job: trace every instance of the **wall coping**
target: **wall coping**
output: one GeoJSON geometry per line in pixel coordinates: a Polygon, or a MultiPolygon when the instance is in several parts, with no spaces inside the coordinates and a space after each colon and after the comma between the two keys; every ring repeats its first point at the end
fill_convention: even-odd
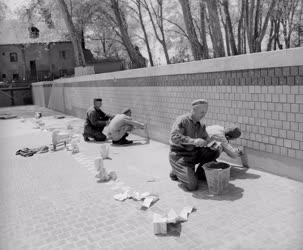
{"type": "Polygon", "coordinates": [[[299,66],[303,65],[303,47],[295,48],[276,51],[265,52],[218,58],[175,64],[160,66],[129,70],[119,71],[92,75],[78,76],[80,77],[64,78],[55,80],[54,83],[58,84],[63,83],[82,82],[103,80],[147,77],[169,75],[185,74],[204,73],[241,70],[255,69],[279,67],[295,66],[299,66]]]}
{"type": "Polygon", "coordinates": [[[43,81],[39,82],[35,82],[31,84],[33,87],[38,86],[52,85],[54,82],[52,81],[43,81]]]}

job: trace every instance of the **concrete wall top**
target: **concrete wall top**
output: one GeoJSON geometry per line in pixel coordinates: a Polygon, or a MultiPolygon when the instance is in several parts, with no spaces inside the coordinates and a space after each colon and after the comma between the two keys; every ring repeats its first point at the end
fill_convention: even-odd
{"type": "Polygon", "coordinates": [[[299,48],[295,48],[276,51],[264,52],[219,58],[175,64],[130,70],[119,71],[115,72],[91,75],[60,79],[53,81],[58,84],[65,83],[92,81],[115,79],[119,79],[166,75],[186,74],[203,73],[216,72],[240,70],[254,69],[278,67],[297,66],[303,65],[303,47],[299,48]]]}

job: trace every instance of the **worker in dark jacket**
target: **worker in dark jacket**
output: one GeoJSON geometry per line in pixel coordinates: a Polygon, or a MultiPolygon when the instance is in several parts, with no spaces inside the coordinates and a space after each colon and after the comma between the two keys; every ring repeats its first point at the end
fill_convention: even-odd
{"type": "Polygon", "coordinates": [[[97,141],[105,141],[107,136],[102,133],[102,132],[104,128],[109,122],[113,117],[112,115],[104,113],[101,109],[102,103],[102,99],[100,98],[95,98],[94,101],[94,106],[88,109],[84,126],[84,131],[83,136],[85,141],[89,141],[89,138],[93,138],[97,141]]]}

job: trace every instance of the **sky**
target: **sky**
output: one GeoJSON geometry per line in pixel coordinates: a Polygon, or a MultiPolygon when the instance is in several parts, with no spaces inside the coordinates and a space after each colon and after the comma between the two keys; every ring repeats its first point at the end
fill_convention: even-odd
{"type": "Polygon", "coordinates": [[[3,2],[8,6],[9,12],[6,18],[16,18],[16,16],[14,12],[20,7],[28,3],[30,1],[28,0],[0,0],[1,1],[3,2]]]}

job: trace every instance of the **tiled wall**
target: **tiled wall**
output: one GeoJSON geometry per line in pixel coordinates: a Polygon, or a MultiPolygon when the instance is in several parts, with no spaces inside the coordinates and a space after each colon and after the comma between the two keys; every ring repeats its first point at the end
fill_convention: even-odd
{"type": "MultiPolygon", "coordinates": [[[[295,66],[259,68],[243,70],[235,70],[216,72],[207,72],[187,74],[176,74],[153,76],[104,79],[99,80],[65,81],[54,83],[48,107],[84,118],[86,109],[91,105],[93,97],[103,97],[104,111],[112,113],[120,112],[124,107],[132,107],[134,119],[149,123],[151,138],[167,143],[171,126],[176,117],[190,110],[192,99],[203,98],[209,100],[209,110],[204,120],[205,124],[220,124],[224,126],[238,125],[243,132],[241,138],[236,142],[253,149],[303,160],[303,62],[301,66],[295,66]]],[[[39,89],[38,85],[32,89],[39,89]]]]}

